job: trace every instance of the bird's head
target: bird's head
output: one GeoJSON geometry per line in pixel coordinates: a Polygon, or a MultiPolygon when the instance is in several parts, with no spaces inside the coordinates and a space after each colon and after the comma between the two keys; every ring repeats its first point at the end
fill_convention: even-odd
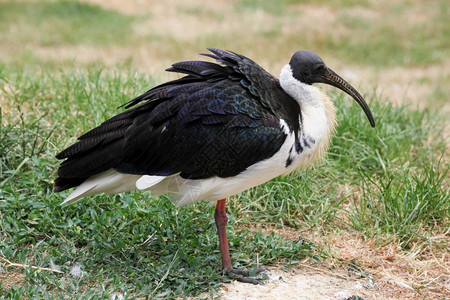
{"type": "Polygon", "coordinates": [[[366,102],[359,92],[346,81],[328,67],[318,55],[312,51],[306,50],[302,50],[296,52],[292,57],[289,63],[292,71],[292,76],[300,82],[310,85],[314,83],[323,83],[331,85],[340,89],[352,97],[361,107],[365,113],[372,127],[375,127],[375,123],[371,112],[366,102]]]}

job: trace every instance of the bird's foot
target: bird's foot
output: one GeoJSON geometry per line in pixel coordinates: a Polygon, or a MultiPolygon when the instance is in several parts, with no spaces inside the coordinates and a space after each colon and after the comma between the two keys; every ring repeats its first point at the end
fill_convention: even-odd
{"type": "Polygon", "coordinates": [[[254,284],[257,285],[262,284],[266,278],[263,277],[259,278],[254,278],[254,276],[268,270],[267,268],[258,268],[256,269],[248,270],[232,269],[228,271],[225,271],[225,273],[230,279],[234,279],[241,282],[254,284]]]}

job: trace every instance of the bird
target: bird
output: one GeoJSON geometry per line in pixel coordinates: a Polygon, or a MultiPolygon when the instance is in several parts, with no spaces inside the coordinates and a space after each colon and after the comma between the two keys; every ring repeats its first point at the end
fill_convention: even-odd
{"type": "MultiPolygon", "coordinates": [[[[200,54],[214,61],[196,60],[173,63],[166,71],[182,74],[180,78],[163,83],[122,105],[126,109],[79,137],[77,142],[57,154],[56,158],[63,160],[58,169],[53,191],[58,192],[77,187],[61,204],[72,203],[86,196],[102,193],[113,194],[136,190],[150,191],[153,196],[168,194],[175,205],[184,206],[203,200],[216,205],[214,215],[217,230],[224,274],[243,282],[259,284],[260,280],[251,277],[256,273],[232,268],[226,232],[227,218],[225,206],[227,198],[277,177],[307,166],[323,157],[337,126],[335,107],[329,97],[313,84],[322,83],[336,87],[352,97],[361,107],[373,128],[375,123],[372,113],[362,95],[346,81],[326,65],[318,54],[310,50],[301,50],[294,53],[289,62],[282,68],[278,79],[248,57],[232,51],[208,48],[209,52],[200,54]]],[[[265,271],[263,267],[255,272],[265,271]]]]}

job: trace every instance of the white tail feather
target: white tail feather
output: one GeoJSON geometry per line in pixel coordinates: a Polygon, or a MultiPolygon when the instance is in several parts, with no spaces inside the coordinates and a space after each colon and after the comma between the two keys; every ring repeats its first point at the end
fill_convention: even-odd
{"type": "Polygon", "coordinates": [[[104,192],[108,194],[112,194],[124,192],[132,190],[136,188],[136,182],[142,175],[135,175],[123,174],[118,172],[113,169],[108,170],[103,172],[96,175],[90,177],[86,180],[71,193],[61,204],[72,203],[86,196],[100,193],[104,192]]]}
{"type": "Polygon", "coordinates": [[[145,190],[150,188],[154,186],[159,183],[167,177],[165,176],[160,176],[142,175],[136,182],[136,188],[140,190],[145,190]]]}

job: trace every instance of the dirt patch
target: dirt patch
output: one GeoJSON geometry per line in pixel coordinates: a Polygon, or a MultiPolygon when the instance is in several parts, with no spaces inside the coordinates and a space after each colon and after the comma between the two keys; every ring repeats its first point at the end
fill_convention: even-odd
{"type": "Polygon", "coordinates": [[[377,299],[421,299],[421,296],[409,287],[396,282],[387,280],[376,282],[373,279],[352,275],[342,270],[329,270],[323,268],[303,268],[298,270],[297,273],[291,272],[283,272],[279,270],[269,270],[268,274],[269,279],[265,284],[257,286],[238,282],[233,282],[224,286],[220,293],[222,299],[228,300],[247,299],[245,300],[262,299],[300,299],[304,300],[321,299],[334,299],[338,300],[349,299],[377,299]]]}

